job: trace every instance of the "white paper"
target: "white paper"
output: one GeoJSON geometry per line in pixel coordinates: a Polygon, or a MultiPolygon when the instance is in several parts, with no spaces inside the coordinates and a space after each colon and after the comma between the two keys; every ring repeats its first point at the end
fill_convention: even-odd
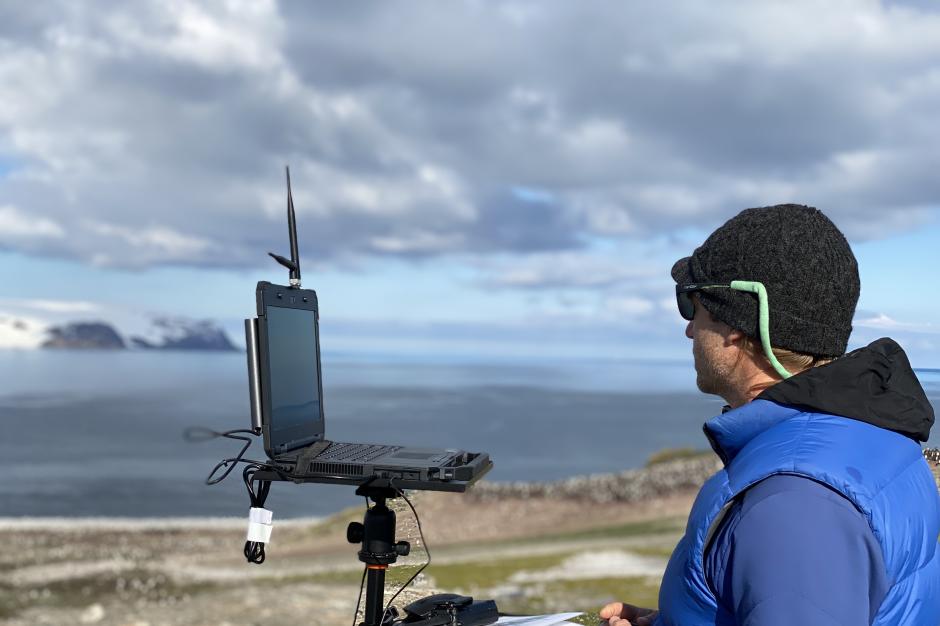
{"type": "Polygon", "coordinates": [[[559,626],[563,624],[568,624],[567,620],[583,614],[579,612],[574,612],[570,613],[563,613],[551,615],[500,617],[495,626],[559,626]]]}

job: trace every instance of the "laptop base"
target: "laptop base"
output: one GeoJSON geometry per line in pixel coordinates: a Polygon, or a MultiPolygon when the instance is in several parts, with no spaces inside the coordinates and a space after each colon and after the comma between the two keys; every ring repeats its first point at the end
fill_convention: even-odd
{"type": "Polygon", "coordinates": [[[436,491],[458,493],[466,492],[469,487],[489,472],[493,465],[487,453],[469,453],[466,464],[450,468],[441,468],[451,472],[454,478],[450,479],[420,476],[420,472],[412,472],[402,468],[374,468],[370,474],[358,477],[317,475],[292,475],[289,470],[279,471],[275,469],[262,469],[255,472],[251,481],[276,481],[293,482],[297,484],[309,483],[347,485],[356,486],[363,489],[415,490],[436,491]]]}

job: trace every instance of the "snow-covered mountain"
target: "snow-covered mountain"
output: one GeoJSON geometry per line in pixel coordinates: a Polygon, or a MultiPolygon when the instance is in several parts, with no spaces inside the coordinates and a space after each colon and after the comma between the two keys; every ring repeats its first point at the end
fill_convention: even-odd
{"type": "Polygon", "coordinates": [[[68,349],[120,349],[232,351],[237,349],[220,325],[210,320],[195,320],[178,317],[154,316],[142,323],[134,324],[135,329],[130,333],[122,332],[115,324],[102,320],[60,321],[0,312],[0,348],[32,349],[45,348],[68,349]]]}
{"type": "Polygon", "coordinates": [[[25,316],[15,316],[8,314],[0,313],[0,348],[8,348],[29,349],[38,348],[47,337],[48,323],[42,320],[25,316]]]}
{"type": "Polygon", "coordinates": [[[231,351],[236,349],[229,339],[224,330],[211,320],[194,320],[177,317],[154,317],[149,329],[143,336],[134,335],[129,338],[132,347],[147,349],[218,350],[225,351],[231,351]]]}
{"type": "Polygon", "coordinates": [[[47,337],[40,346],[44,348],[84,349],[123,349],[127,346],[124,341],[110,324],[103,322],[77,322],[59,326],[52,326],[47,329],[47,337]]]}

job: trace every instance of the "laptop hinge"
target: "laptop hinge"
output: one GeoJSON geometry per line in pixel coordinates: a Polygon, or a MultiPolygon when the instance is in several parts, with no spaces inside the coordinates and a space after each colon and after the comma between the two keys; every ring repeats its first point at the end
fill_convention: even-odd
{"type": "Polygon", "coordinates": [[[303,466],[305,461],[316,457],[330,446],[331,442],[321,440],[314,443],[303,449],[298,456],[298,465],[303,466]]]}
{"type": "Polygon", "coordinates": [[[311,437],[290,441],[282,444],[275,449],[278,454],[283,454],[300,450],[301,449],[314,443],[322,440],[322,435],[316,435],[311,437]]]}

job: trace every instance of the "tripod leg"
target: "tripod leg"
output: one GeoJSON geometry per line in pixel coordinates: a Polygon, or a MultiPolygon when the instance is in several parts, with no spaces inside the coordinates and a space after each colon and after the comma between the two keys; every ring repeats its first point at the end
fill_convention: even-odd
{"type": "Polygon", "coordinates": [[[381,626],[382,612],[384,608],[384,593],[385,567],[381,566],[368,566],[365,612],[365,620],[361,626],[381,626]]]}

